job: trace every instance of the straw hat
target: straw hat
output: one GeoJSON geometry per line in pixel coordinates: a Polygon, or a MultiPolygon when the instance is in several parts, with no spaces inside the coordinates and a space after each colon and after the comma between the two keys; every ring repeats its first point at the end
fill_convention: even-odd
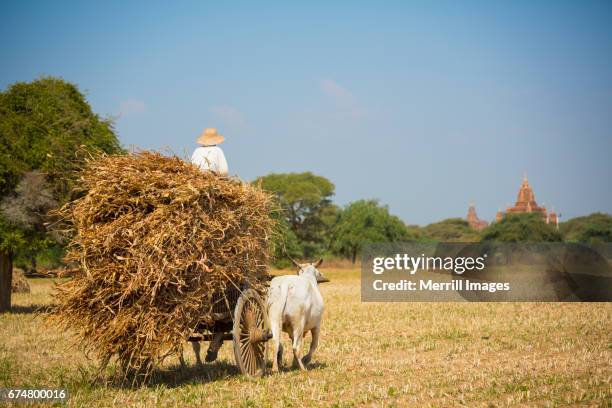
{"type": "Polygon", "coordinates": [[[207,146],[212,145],[216,145],[222,143],[224,140],[224,136],[218,134],[216,128],[206,128],[198,138],[196,141],[199,144],[207,146]]]}

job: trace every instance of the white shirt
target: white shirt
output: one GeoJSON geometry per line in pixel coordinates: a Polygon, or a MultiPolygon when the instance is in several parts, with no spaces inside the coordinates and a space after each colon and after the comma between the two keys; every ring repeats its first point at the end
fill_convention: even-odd
{"type": "Polygon", "coordinates": [[[191,158],[191,162],[199,167],[202,171],[212,171],[224,175],[228,175],[228,165],[224,154],[221,148],[217,146],[202,146],[195,149],[191,158]]]}

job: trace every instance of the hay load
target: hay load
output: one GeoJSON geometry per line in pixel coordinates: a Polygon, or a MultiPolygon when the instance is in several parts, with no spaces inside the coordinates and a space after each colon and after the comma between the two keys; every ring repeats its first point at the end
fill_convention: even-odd
{"type": "Polygon", "coordinates": [[[17,267],[13,267],[12,274],[12,285],[11,289],[12,293],[30,293],[30,286],[28,281],[23,270],[17,267]]]}
{"type": "Polygon", "coordinates": [[[212,296],[248,282],[254,287],[267,279],[268,244],[274,227],[271,197],[261,189],[234,179],[201,172],[198,168],[175,157],[167,157],[151,152],[142,152],[131,156],[103,157],[88,162],[81,178],[84,195],[60,210],[60,215],[73,230],[74,237],[68,248],[67,261],[74,266],[69,272],[75,277],[57,287],[52,318],[65,328],[73,330],[87,351],[99,357],[104,365],[115,354],[124,371],[148,376],[155,365],[166,355],[179,352],[185,339],[200,322],[212,323],[212,309],[218,298],[212,296]]]}

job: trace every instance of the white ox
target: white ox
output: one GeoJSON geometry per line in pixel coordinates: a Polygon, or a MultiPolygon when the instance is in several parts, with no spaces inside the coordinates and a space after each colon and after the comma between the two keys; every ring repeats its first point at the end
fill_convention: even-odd
{"type": "Polygon", "coordinates": [[[317,347],[319,339],[322,316],[324,308],[323,300],[318,287],[318,282],[329,282],[316,268],[322,263],[322,259],[315,263],[298,264],[294,262],[299,269],[297,275],[288,275],[276,277],[271,281],[268,297],[269,315],[273,345],[273,371],[277,372],[282,361],[282,347],[280,343],[281,331],[285,331],[291,337],[294,360],[293,365],[298,365],[300,369],[305,370],[305,366],[311,359],[317,347]],[[303,345],[303,340],[308,331],[311,331],[312,339],[309,351],[302,360],[300,357],[303,345]]]}

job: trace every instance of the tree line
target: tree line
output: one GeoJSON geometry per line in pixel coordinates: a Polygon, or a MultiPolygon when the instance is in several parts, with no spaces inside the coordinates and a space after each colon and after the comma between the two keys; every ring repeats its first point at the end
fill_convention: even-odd
{"type": "Polygon", "coordinates": [[[363,245],[368,243],[391,242],[470,242],[489,241],[512,242],[561,242],[565,241],[591,243],[612,242],[612,215],[597,213],[588,216],[575,218],[561,224],[559,229],[545,223],[540,214],[512,214],[480,231],[474,230],[464,218],[450,218],[421,227],[416,225],[407,225],[398,217],[390,214],[388,207],[375,200],[358,200],[341,207],[334,204],[331,199],[334,193],[334,183],[323,177],[306,172],[297,173],[273,174],[258,178],[255,183],[275,194],[281,207],[277,216],[279,220],[279,229],[274,246],[276,266],[287,266],[290,258],[314,259],[321,256],[333,256],[350,259],[354,263],[359,257],[363,245]]]}
{"type": "MultiPolygon", "coordinates": [[[[63,241],[45,228],[45,213],[75,198],[78,170],[85,159],[93,153],[125,154],[110,120],[102,118],[93,112],[84,95],[75,85],[55,77],[44,77],[28,83],[17,82],[0,93],[0,312],[8,307],[4,293],[10,292],[11,265],[15,264],[33,274],[40,263],[52,266],[61,264],[63,241]]],[[[290,258],[309,259],[329,255],[357,261],[364,243],[404,241],[477,241],[482,240],[519,241],[557,241],[612,242],[612,217],[607,214],[595,214],[562,223],[559,231],[545,224],[541,218],[530,214],[508,217],[481,232],[473,230],[464,219],[452,218],[423,227],[406,224],[376,200],[359,200],[340,207],[333,203],[335,185],[324,177],[309,172],[266,175],[253,181],[276,196],[279,209],[273,213],[279,223],[273,247],[276,266],[287,266],[290,258]]]]}

